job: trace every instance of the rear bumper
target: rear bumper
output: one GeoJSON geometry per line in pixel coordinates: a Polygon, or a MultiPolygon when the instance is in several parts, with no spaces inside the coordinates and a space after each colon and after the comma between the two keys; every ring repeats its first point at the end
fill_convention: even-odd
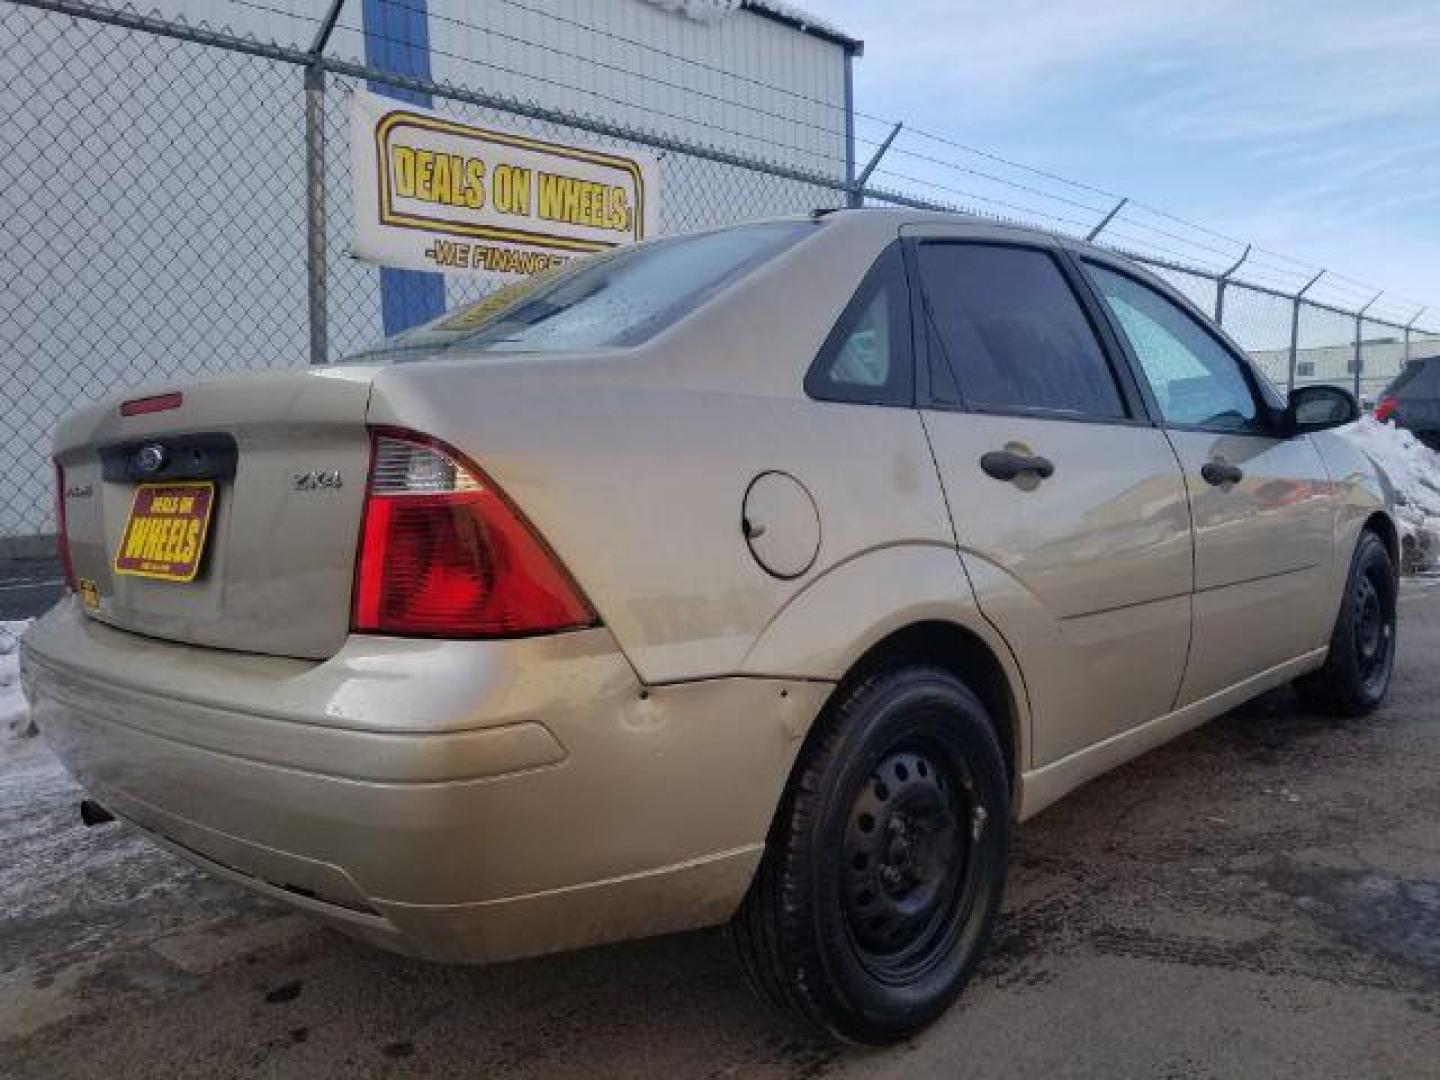
{"type": "Polygon", "coordinates": [[[97,624],[68,599],[34,625],[25,642],[21,668],[37,724],[64,763],[107,808],[202,865],[323,917],[381,945],[439,960],[496,960],[723,922],[739,903],[763,848],[764,837],[800,738],[829,688],[823,684],[723,678],[644,691],[606,630],[505,642],[438,642],[352,637],[336,656],[321,662],[241,655],[147,639],[97,624]]]}

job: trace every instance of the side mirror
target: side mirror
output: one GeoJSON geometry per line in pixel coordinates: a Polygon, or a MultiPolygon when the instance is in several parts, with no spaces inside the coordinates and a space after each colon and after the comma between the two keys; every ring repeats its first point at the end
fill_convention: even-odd
{"type": "Polygon", "coordinates": [[[1353,422],[1360,418],[1361,410],[1353,394],[1342,388],[1326,385],[1313,385],[1296,388],[1290,392],[1287,407],[1284,414],[1284,426],[1289,435],[1329,429],[1353,422]]]}

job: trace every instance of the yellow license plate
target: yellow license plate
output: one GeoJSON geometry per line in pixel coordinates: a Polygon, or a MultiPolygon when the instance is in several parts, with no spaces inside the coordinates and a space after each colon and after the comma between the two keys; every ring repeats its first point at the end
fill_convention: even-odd
{"type": "Polygon", "coordinates": [[[215,498],[215,486],[212,480],[141,484],[137,487],[124,533],[114,561],[115,574],[179,582],[191,582],[197,576],[206,541],[215,498]]]}

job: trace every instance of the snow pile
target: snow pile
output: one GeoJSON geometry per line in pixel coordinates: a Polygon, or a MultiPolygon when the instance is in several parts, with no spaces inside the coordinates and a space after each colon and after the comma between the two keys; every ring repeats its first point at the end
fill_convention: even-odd
{"type": "Polygon", "coordinates": [[[19,673],[19,640],[29,624],[29,620],[16,622],[0,621],[0,732],[19,734],[34,734],[30,724],[27,703],[21,691],[19,673]]]}
{"type": "Polygon", "coordinates": [[[1425,446],[1410,432],[1366,416],[1355,423],[1339,429],[1339,433],[1367,454],[1385,471],[1397,491],[1396,517],[1403,534],[1405,570],[1432,569],[1440,560],[1440,455],[1425,446]]]}
{"type": "Polygon", "coordinates": [[[647,0],[652,4],[666,10],[705,24],[715,24],[735,11],[745,8],[766,12],[807,29],[817,31],[835,38],[850,40],[850,35],[835,25],[808,12],[785,0],[647,0]]]}
{"type": "Polygon", "coordinates": [[[700,22],[715,23],[739,7],[742,0],[650,0],[650,2],[668,11],[679,13],[700,22]]]}

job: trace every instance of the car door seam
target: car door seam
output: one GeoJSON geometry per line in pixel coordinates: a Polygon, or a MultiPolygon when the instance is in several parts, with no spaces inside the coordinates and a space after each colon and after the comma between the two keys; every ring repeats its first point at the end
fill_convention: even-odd
{"type": "Polygon", "coordinates": [[[990,617],[981,604],[962,551],[946,485],[945,475],[940,466],[923,408],[916,408],[916,412],[935,473],[950,530],[955,555],[961,574],[979,615],[991,628],[1008,653],[1020,682],[1019,691],[1024,695],[1027,730],[1023,733],[1024,741],[1023,750],[1027,757],[1026,765],[1033,765],[1035,710],[1020,657],[1003,631],[990,617]]]}

